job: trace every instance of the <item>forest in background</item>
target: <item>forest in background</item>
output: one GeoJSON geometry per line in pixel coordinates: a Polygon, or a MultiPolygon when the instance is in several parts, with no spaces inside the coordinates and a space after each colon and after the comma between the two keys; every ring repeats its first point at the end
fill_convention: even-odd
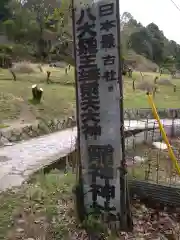
{"type": "Polygon", "coordinates": [[[171,71],[173,71],[180,68],[180,45],[172,40],[168,40],[163,33],[155,23],[150,23],[145,27],[140,23],[136,21],[130,13],[126,12],[121,16],[121,41],[124,55],[126,56],[129,50],[134,50],[136,53],[141,55],[155,63],[162,68],[166,68],[171,71]]]}
{"type": "MultiPolygon", "coordinates": [[[[62,58],[67,58],[73,64],[72,53],[72,25],[70,0],[65,1],[51,0],[0,0],[0,33],[6,35],[11,43],[11,47],[2,45],[0,47],[0,52],[22,57],[28,55],[40,60],[54,59],[58,60],[62,58]]],[[[128,59],[132,55],[138,54],[158,65],[161,68],[165,68],[172,72],[180,69],[180,45],[172,40],[168,40],[158,26],[154,23],[144,26],[140,23],[129,13],[125,11],[120,18],[121,22],[121,38],[122,54],[124,59],[128,59]]],[[[137,60],[132,58],[132,62],[137,60]]]]}

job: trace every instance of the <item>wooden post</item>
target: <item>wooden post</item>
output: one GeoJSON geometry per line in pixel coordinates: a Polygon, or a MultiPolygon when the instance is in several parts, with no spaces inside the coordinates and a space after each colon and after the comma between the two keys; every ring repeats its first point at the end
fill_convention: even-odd
{"type": "Polygon", "coordinates": [[[50,78],[51,72],[49,71],[47,71],[47,79],[46,80],[48,85],[50,82],[50,78]]]}
{"type": "Polygon", "coordinates": [[[157,86],[154,86],[153,91],[153,96],[155,99],[155,95],[157,91],[157,86]]]}
{"type": "Polygon", "coordinates": [[[154,84],[157,84],[158,77],[156,76],[154,79],[154,84]]]}
{"type": "Polygon", "coordinates": [[[69,159],[71,155],[72,154],[70,154],[66,156],[66,171],[67,173],[70,169],[69,159]]]}
{"type": "Polygon", "coordinates": [[[175,84],[173,86],[173,91],[176,92],[177,88],[175,84]]]}
{"type": "Polygon", "coordinates": [[[131,78],[132,78],[132,69],[130,68],[128,68],[128,77],[131,78]]]}
{"type": "Polygon", "coordinates": [[[35,84],[36,85],[32,85],[32,90],[33,100],[36,100],[37,98],[37,85],[35,84]]]}
{"type": "Polygon", "coordinates": [[[43,89],[42,88],[38,89],[37,87],[37,98],[36,99],[38,102],[39,104],[41,101],[42,96],[43,92],[43,89]]]}
{"type": "Polygon", "coordinates": [[[16,75],[13,71],[12,68],[10,71],[13,77],[13,80],[16,81],[17,80],[16,75]]]}
{"type": "Polygon", "coordinates": [[[134,92],[135,90],[135,79],[133,79],[133,84],[132,82],[133,90],[134,92]]]}

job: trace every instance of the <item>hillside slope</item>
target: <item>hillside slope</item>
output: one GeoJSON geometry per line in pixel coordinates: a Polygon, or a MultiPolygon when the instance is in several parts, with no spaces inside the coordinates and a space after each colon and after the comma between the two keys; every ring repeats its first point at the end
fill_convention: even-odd
{"type": "Polygon", "coordinates": [[[124,55],[125,61],[128,65],[133,67],[133,69],[137,71],[148,72],[156,72],[159,68],[159,66],[155,63],[152,61],[141,55],[136,53],[135,51],[131,50],[129,50],[125,56],[124,55]]]}
{"type": "MultiPolygon", "coordinates": [[[[121,45],[123,50],[123,54],[125,58],[128,54],[129,50],[132,50],[138,54],[143,56],[149,60],[155,63],[162,68],[168,69],[171,73],[176,70],[180,68],[180,45],[172,40],[168,40],[164,34],[155,23],[151,23],[146,26],[144,26],[140,23],[136,21],[130,13],[126,12],[121,16],[121,45]]],[[[137,59],[140,60],[140,58],[137,59]]]]}

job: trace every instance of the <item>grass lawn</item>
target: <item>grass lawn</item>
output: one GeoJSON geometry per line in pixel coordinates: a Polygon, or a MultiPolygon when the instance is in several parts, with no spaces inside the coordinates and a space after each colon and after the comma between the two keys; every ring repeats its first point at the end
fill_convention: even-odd
{"type": "Polygon", "coordinates": [[[45,176],[43,173],[39,173],[33,176],[30,182],[22,186],[18,192],[8,192],[0,195],[0,239],[12,240],[19,239],[28,239],[28,238],[49,240],[58,239],[76,239],[71,237],[75,236],[73,231],[80,232],[80,230],[75,222],[74,206],[72,196],[72,188],[75,181],[75,176],[71,174],[65,175],[60,173],[59,171],[54,170],[45,176]]]}
{"type": "Polygon", "coordinates": [[[89,240],[88,235],[83,226],[97,234],[105,237],[101,239],[113,240],[112,239],[116,240],[120,238],[112,237],[115,235],[110,232],[112,231],[107,232],[99,221],[90,219],[81,225],[77,221],[74,201],[73,198],[72,189],[76,181],[75,179],[75,175],[71,173],[65,175],[56,169],[47,174],[41,172],[34,175],[30,181],[22,186],[18,191],[4,193],[0,195],[0,239],[3,240],[33,239],[52,240],[89,240]],[[104,229],[106,233],[102,233],[104,229]]]}
{"type": "MultiPolygon", "coordinates": [[[[72,67],[66,75],[64,68],[51,68],[45,65],[42,72],[38,69],[31,73],[17,73],[17,81],[13,81],[11,73],[7,70],[0,70],[0,119],[3,124],[8,125],[10,120],[15,120],[34,121],[40,117],[46,119],[61,118],[67,115],[71,115],[75,112],[73,110],[75,107],[75,98],[74,75],[74,70],[72,67]],[[31,86],[36,83],[44,90],[42,102],[40,104],[34,105],[30,101],[32,97],[31,86]],[[51,83],[47,85],[46,78],[46,72],[51,70],[51,75],[50,77],[51,83]]],[[[176,84],[177,88],[176,92],[173,91],[173,86],[167,85],[158,85],[158,92],[155,97],[156,106],[159,108],[179,108],[180,92],[180,79],[174,79],[172,84],[176,84]]],[[[147,108],[149,107],[145,91],[136,89],[134,92],[132,86],[132,79],[124,77],[124,108],[147,108]]],[[[153,83],[153,79],[156,74],[154,73],[144,73],[144,81],[148,81],[149,83],[153,83]]],[[[134,72],[132,77],[136,79],[135,86],[143,81],[139,72],[134,72]]],[[[169,78],[169,75],[164,75],[160,78],[169,78]]]]}
{"type": "Polygon", "coordinates": [[[6,70],[1,70],[0,73],[0,120],[14,120],[19,119],[27,121],[32,121],[40,117],[45,119],[62,118],[65,116],[73,114],[73,110],[75,107],[75,91],[72,80],[73,78],[73,69],[66,75],[63,68],[59,70],[52,68],[52,74],[51,79],[53,83],[48,85],[46,82],[46,73],[37,72],[29,74],[17,74],[17,81],[13,81],[10,73],[6,70]],[[42,100],[40,104],[35,105],[31,104],[32,95],[31,88],[32,84],[36,84],[35,83],[42,87],[44,91],[42,100]]]}
{"type": "MultiPolygon", "coordinates": [[[[49,174],[45,174],[41,172],[34,175],[30,181],[22,186],[19,191],[9,192],[0,195],[0,240],[25,240],[29,239],[46,240],[86,240],[90,239],[84,229],[78,224],[75,212],[72,189],[75,183],[75,175],[69,173],[65,175],[56,170],[52,170],[49,174]]],[[[98,233],[102,237],[98,239],[107,240],[144,239],[145,235],[149,237],[148,239],[159,239],[162,237],[169,239],[178,239],[179,233],[179,223],[175,216],[171,219],[169,215],[168,223],[173,233],[173,238],[171,232],[167,228],[167,220],[165,217],[165,225],[163,222],[164,217],[160,223],[155,224],[153,214],[156,218],[157,212],[152,209],[149,209],[135,201],[131,203],[134,224],[134,229],[132,233],[117,232],[117,235],[113,234],[108,228],[104,229],[101,223],[90,219],[83,225],[90,228],[93,233],[98,233]],[[103,229],[105,230],[103,234],[103,229]]]]}
{"type": "Polygon", "coordinates": [[[11,119],[16,118],[22,114],[23,114],[23,111],[28,113],[28,111],[36,117],[49,118],[59,118],[64,115],[68,115],[71,110],[75,107],[75,101],[74,88],[69,86],[50,84],[52,85],[42,84],[44,83],[38,85],[43,88],[44,92],[42,101],[40,104],[36,105],[31,104],[29,100],[32,98],[31,89],[31,83],[27,82],[12,82],[8,81],[0,80],[0,119],[11,119]]]}
{"type": "MultiPolygon", "coordinates": [[[[180,108],[180,79],[174,79],[170,81],[177,86],[177,90],[175,93],[173,90],[173,86],[169,85],[157,84],[158,88],[158,92],[155,96],[155,103],[157,108],[180,108]]],[[[124,80],[124,107],[127,108],[149,108],[149,103],[148,105],[147,97],[145,91],[139,90],[138,89],[134,91],[133,92],[132,83],[132,79],[125,77],[124,80]]],[[[142,80],[141,76],[140,74],[135,72],[133,76],[136,80],[135,81],[135,86],[142,82],[143,81],[146,81],[153,84],[154,82],[154,77],[159,75],[155,73],[144,73],[145,75],[144,80],[142,80]]],[[[169,79],[169,75],[163,75],[159,78],[164,79],[169,79]]]]}

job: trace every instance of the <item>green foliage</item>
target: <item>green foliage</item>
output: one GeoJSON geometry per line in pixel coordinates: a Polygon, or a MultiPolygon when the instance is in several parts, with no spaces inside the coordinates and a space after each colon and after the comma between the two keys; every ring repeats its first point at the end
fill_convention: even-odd
{"type": "Polygon", "coordinates": [[[11,15],[9,10],[8,7],[7,7],[10,1],[11,0],[1,0],[0,3],[0,21],[8,19],[9,16],[10,18],[10,14],[11,15]]]}
{"type": "Polygon", "coordinates": [[[10,239],[9,236],[14,236],[17,234],[16,230],[19,225],[19,220],[24,220],[24,224],[20,226],[24,228],[26,236],[30,236],[34,239],[72,239],[69,230],[80,232],[81,231],[76,224],[75,220],[75,215],[73,207],[72,194],[71,194],[73,185],[75,181],[75,176],[70,173],[66,175],[57,170],[53,170],[46,174],[41,171],[32,176],[28,183],[24,185],[17,191],[9,191],[1,194],[0,199],[1,208],[0,209],[0,240],[10,239]],[[41,224],[48,227],[41,228],[41,224]]]}
{"type": "Polygon", "coordinates": [[[12,52],[12,46],[11,46],[4,44],[0,44],[0,53],[3,54],[11,54],[12,52]]]}
{"type": "MultiPolygon", "coordinates": [[[[10,13],[9,17],[6,17],[2,24],[2,29],[9,39],[15,42],[31,49],[31,56],[42,59],[49,59],[46,57],[51,56],[56,59],[55,55],[59,57],[67,58],[68,62],[73,64],[72,53],[72,45],[71,12],[71,0],[62,0],[60,6],[57,0],[29,0],[25,1],[7,0],[0,0],[0,18],[1,16],[2,9],[6,9],[10,13]]],[[[126,12],[121,16],[121,47],[123,56],[127,56],[130,50],[134,51],[138,54],[152,61],[162,68],[168,69],[171,72],[176,69],[180,69],[180,45],[173,41],[167,39],[155,23],[151,23],[145,27],[140,23],[136,21],[130,13],[126,12]],[[170,60],[171,57],[173,61],[170,60]]]]}
{"type": "Polygon", "coordinates": [[[86,218],[88,219],[85,219],[82,225],[88,232],[93,233],[99,234],[105,232],[107,231],[105,230],[107,230],[103,224],[102,219],[101,221],[100,216],[93,214],[94,215],[90,215],[86,218]]]}
{"type": "MultiPolygon", "coordinates": [[[[16,44],[20,44],[28,46],[28,48],[31,48],[31,56],[35,56],[37,58],[46,58],[50,53],[52,47],[58,44],[62,45],[63,42],[72,37],[66,34],[69,32],[71,32],[69,28],[70,12],[70,1],[61,1],[61,6],[59,9],[59,4],[57,0],[51,0],[53,1],[45,0],[38,0],[40,1],[32,0],[22,1],[10,0],[7,4],[8,11],[12,13],[10,17],[5,19],[1,24],[1,29],[5,34],[9,40],[16,42],[16,44]]],[[[0,13],[1,11],[1,3],[0,5],[0,13]]]]}
{"type": "Polygon", "coordinates": [[[8,36],[11,37],[14,33],[16,28],[15,23],[12,19],[9,19],[3,22],[3,29],[8,36]]]}
{"type": "Polygon", "coordinates": [[[121,23],[122,27],[121,32],[121,37],[123,41],[121,40],[123,51],[126,55],[128,49],[133,49],[137,53],[144,56],[157,64],[166,68],[170,71],[173,71],[173,69],[180,69],[180,45],[175,42],[176,41],[169,40],[165,37],[163,33],[156,24],[152,23],[145,27],[136,21],[130,13],[124,13],[121,18],[121,23]]]}
{"type": "Polygon", "coordinates": [[[10,46],[6,45],[0,45],[0,68],[10,68],[12,65],[12,60],[10,56],[12,52],[12,48],[10,46]]]}
{"type": "Polygon", "coordinates": [[[25,59],[27,58],[28,60],[28,57],[31,53],[31,49],[30,47],[26,45],[20,44],[16,43],[18,44],[0,44],[0,54],[1,58],[3,57],[14,58],[19,57],[25,59]]]}

